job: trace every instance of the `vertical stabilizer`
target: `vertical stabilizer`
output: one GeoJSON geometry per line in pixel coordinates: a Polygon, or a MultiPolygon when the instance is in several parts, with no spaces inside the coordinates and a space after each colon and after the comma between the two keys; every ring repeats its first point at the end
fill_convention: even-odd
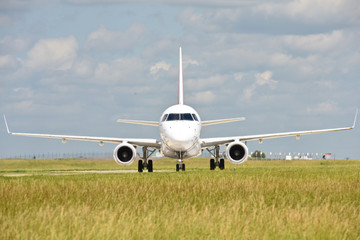
{"type": "Polygon", "coordinates": [[[182,60],[182,50],[180,46],[179,51],[179,85],[178,100],[178,104],[184,105],[184,90],[183,77],[182,60]]]}

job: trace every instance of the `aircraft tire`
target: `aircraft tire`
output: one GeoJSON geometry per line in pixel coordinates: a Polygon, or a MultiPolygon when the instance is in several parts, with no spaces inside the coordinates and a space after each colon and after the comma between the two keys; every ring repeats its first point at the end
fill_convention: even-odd
{"type": "Polygon", "coordinates": [[[225,166],[225,164],[224,159],[220,159],[220,161],[219,166],[220,170],[224,170],[225,166]]]}
{"type": "Polygon", "coordinates": [[[215,168],[215,160],[214,159],[210,159],[210,170],[214,170],[215,168]]]}
{"type": "Polygon", "coordinates": [[[179,164],[176,164],[176,171],[178,172],[180,168],[179,169],[179,164]]]}
{"type": "Polygon", "coordinates": [[[143,172],[143,162],[144,161],[140,160],[138,162],[138,172],[143,172]]]}
{"type": "Polygon", "coordinates": [[[148,160],[148,168],[147,166],[148,172],[153,172],[153,161],[152,160],[148,160]]]}
{"type": "Polygon", "coordinates": [[[182,171],[185,171],[185,164],[182,164],[182,171]]]}

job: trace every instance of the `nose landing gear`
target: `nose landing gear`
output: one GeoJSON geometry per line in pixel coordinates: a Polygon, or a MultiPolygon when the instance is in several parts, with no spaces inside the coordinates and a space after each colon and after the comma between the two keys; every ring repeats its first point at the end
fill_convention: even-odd
{"type": "Polygon", "coordinates": [[[176,164],[176,171],[183,170],[181,171],[185,171],[185,162],[184,164],[182,160],[178,160],[179,162],[180,163],[176,164]]]}
{"type": "Polygon", "coordinates": [[[176,165],[176,171],[178,172],[180,170],[185,171],[185,163],[183,161],[182,156],[182,152],[178,152],[179,159],[177,161],[178,163],[176,165]]]}

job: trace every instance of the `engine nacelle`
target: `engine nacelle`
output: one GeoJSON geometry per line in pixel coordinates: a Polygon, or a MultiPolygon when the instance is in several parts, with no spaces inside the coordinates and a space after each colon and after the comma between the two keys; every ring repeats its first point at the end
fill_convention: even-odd
{"type": "Polygon", "coordinates": [[[243,143],[239,141],[236,141],[229,144],[226,149],[226,155],[229,161],[234,164],[240,164],[246,161],[247,161],[248,155],[248,150],[247,146],[243,143]]]}
{"type": "Polygon", "coordinates": [[[119,164],[122,165],[128,165],[132,163],[135,160],[136,156],[136,151],[133,145],[127,143],[124,143],[120,144],[115,148],[113,156],[115,161],[119,164]]]}

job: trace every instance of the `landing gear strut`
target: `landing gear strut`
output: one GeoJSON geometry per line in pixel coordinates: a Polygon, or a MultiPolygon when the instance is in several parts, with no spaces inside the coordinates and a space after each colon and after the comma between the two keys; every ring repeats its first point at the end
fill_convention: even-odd
{"type": "Polygon", "coordinates": [[[210,159],[210,170],[215,170],[216,167],[219,167],[220,171],[221,170],[225,169],[225,163],[224,159],[219,159],[220,157],[219,151],[220,147],[216,145],[214,149],[208,149],[207,147],[207,151],[215,158],[210,159]]]}
{"type": "Polygon", "coordinates": [[[142,148],[143,152],[143,157],[142,155],[143,161],[141,158],[138,162],[138,172],[143,172],[143,169],[147,168],[148,172],[153,172],[153,161],[147,159],[157,150],[155,149],[151,151],[148,150],[147,147],[144,147],[142,148]]]}

